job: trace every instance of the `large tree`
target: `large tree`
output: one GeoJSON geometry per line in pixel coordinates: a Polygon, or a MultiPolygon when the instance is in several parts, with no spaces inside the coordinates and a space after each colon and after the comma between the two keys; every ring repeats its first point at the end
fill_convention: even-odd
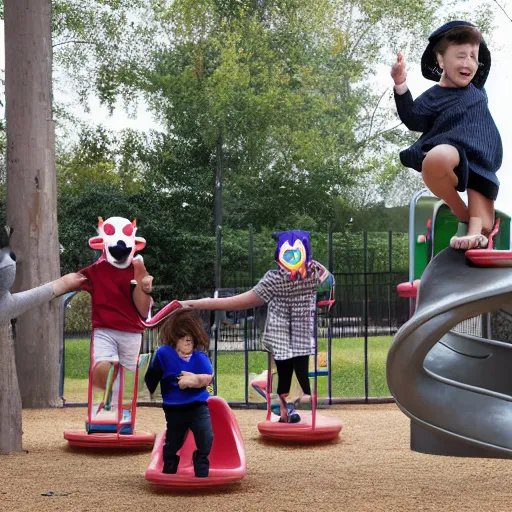
{"type": "MultiPolygon", "coordinates": [[[[15,290],[25,290],[57,278],[59,274],[59,254],[56,199],[56,179],[54,155],[54,124],[52,116],[52,67],[51,0],[5,0],[5,13],[7,172],[7,221],[14,229],[12,245],[18,257],[15,290]]],[[[23,407],[46,407],[59,405],[59,352],[61,333],[60,310],[59,303],[55,301],[25,314],[18,319],[15,339],[16,361],[23,407]]],[[[0,364],[4,367],[14,362],[2,360],[0,364]]]]}

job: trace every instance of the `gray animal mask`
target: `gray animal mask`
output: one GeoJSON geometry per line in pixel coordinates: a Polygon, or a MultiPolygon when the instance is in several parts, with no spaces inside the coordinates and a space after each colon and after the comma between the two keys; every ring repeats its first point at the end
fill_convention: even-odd
{"type": "Polygon", "coordinates": [[[15,281],[16,273],[16,258],[10,247],[10,239],[12,232],[12,228],[0,228],[0,322],[9,320],[15,318],[28,310],[52,299],[54,295],[52,284],[47,284],[33,289],[18,293],[12,294],[9,291],[15,281]]]}
{"type": "Polygon", "coordinates": [[[4,228],[0,229],[0,297],[7,291],[10,289],[14,282],[16,274],[16,259],[14,254],[10,248],[10,239],[12,232],[12,228],[4,228]]]}

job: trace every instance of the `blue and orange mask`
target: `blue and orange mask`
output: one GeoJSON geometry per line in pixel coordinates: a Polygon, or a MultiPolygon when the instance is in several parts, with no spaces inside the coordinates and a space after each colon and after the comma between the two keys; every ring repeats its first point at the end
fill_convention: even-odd
{"type": "Polygon", "coordinates": [[[304,231],[296,230],[277,232],[273,234],[273,238],[277,241],[277,246],[275,256],[275,260],[280,267],[288,272],[292,280],[296,279],[298,275],[302,279],[308,278],[311,259],[311,253],[309,233],[304,231]]]}

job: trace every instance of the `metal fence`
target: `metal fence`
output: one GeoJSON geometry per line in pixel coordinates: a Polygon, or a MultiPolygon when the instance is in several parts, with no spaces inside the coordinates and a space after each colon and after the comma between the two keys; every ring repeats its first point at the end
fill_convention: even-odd
{"type": "MultiPolygon", "coordinates": [[[[371,370],[369,349],[372,342],[379,337],[390,344],[390,339],[408,318],[408,302],[397,295],[396,286],[407,279],[407,267],[393,270],[393,261],[404,259],[393,256],[398,250],[401,254],[403,243],[393,244],[395,237],[392,233],[352,235],[350,243],[340,235],[330,233],[323,238],[317,238],[317,251],[322,257],[323,261],[331,270],[336,280],[335,295],[336,302],[331,309],[329,316],[319,315],[316,322],[317,334],[328,354],[329,364],[326,388],[329,402],[344,401],[368,401],[382,398],[389,399],[389,392],[376,393],[371,387],[371,381],[385,381],[385,369],[383,364],[376,370],[371,370]],[[333,383],[333,377],[339,382],[338,368],[330,365],[333,346],[338,351],[344,348],[343,340],[353,339],[356,346],[359,383],[349,392],[341,391],[333,383]],[[324,252],[320,250],[322,239],[325,243],[324,252]],[[343,252],[343,261],[338,257],[343,252]]],[[[210,351],[216,374],[215,389],[220,381],[220,395],[223,390],[223,366],[219,367],[219,355],[240,353],[239,384],[242,389],[231,403],[249,406],[253,404],[250,391],[250,376],[253,372],[252,355],[265,351],[261,343],[266,317],[266,307],[238,312],[201,312],[205,326],[209,331],[211,340],[210,351]]],[[[233,295],[250,289],[266,269],[254,273],[256,257],[262,259],[252,234],[248,269],[223,273],[223,282],[231,286],[217,290],[219,296],[233,295]]],[[[73,338],[90,338],[90,328],[70,329],[69,325],[77,322],[65,322],[64,333],[70,345],[73,338]]],[[[144,333],[142,348],[143,353],[153,352],[158,345],[158,330],[144,333]]],[[[72,299],[65,311],[67,317],[76,313],[72,299]]],[[[160,296],[160,305],[174,298],[160,296]]],[[[403,234],[397,234],[402,243],[403,234]]],[[[212,296],[212,292],[204,294],[212,296]]]]}

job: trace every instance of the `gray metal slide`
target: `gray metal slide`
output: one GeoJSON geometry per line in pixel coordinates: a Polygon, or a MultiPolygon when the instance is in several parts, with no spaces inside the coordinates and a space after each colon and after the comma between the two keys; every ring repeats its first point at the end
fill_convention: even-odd
{"type": "Polygon", "coordinates": [[[390,390],[400,408],[411,420],[411,448],[419,452],[449,455],[512,458],[512,344],[459,334],[449,331],[463,320],[512,305],[512,268],[485,268],[469,266],[462,251],[446,249],[433,259],[423,274],[415,314],[397,333],[388,355],[387,364],[387,379],[390,390]]]}

